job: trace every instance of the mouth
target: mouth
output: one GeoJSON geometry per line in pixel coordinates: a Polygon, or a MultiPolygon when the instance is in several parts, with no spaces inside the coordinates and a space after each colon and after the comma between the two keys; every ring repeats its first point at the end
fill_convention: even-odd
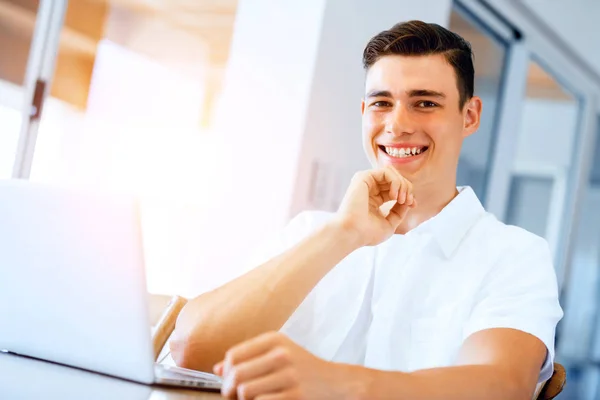
{"type": "Polygon", "coordinates": [[[390,146],[378,145],[379,149],[390,157],[396,159],[404,159],[407,161],[411,158],[416,157],[426,152],[430,148],[427,146],[390,146]]]}

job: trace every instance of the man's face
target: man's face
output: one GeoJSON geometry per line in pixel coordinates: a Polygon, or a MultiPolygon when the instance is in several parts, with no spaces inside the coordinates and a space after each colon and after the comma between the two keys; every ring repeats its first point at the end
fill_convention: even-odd
{"type": "Polygon", "coordinates": [[[457,165],[463,139],[477,130],[481,111],[481,100],[474,96],[463,108],[459,110],[459,94],[454,70],[442,55],[414,56],[383,56],[369,69],[366,79],[366,93],[362,105],[362,121],[363,143],[367,156],[374,167],[382,167],[391,164],[405,177],[414,183],[433,183],[448,179],[455,179],[457,165]]]}

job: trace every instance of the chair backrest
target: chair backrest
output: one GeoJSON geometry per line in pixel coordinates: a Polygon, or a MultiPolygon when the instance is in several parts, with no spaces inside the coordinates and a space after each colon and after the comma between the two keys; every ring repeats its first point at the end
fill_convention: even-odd
{"type": "Polygon", "coordinates": [[[180,296],[170,296],[150,294],[149,299],[150,318],[152,326],[152,340],[154,352],[154,359],[157,361],[167,341],[174,329],[177,317],[181,310],[188,300],[180,296]]]}
{"type": "Polygon", "coordinates": [[[542,386],[540,391],[534,399],[541,400],[549,400],[553,399],[560,394],[564,387],[566,383],[566,370],[562,365],[558,363],[554,363],[554,371],[550,379],[542,386]]]}

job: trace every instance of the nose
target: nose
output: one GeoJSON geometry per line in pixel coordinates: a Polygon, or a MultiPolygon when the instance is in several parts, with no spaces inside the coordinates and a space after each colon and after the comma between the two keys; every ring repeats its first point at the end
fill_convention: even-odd
{"type": "Polygon", "coordinates": [[[407,109],[401,105],[397,105],[392,112],[388,113],[385,126],[386,133],[391,134],[395,136],[410,135],[414,134],[416,129],[415,124],[412,117],[407,109]]]}

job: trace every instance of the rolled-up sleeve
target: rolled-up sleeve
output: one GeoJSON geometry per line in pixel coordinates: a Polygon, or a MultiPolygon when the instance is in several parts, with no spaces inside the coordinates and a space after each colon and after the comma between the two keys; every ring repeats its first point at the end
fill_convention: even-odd
{"type": "Polygon", "coordinates": [[[538,383],[549,379],[553,371],[555,330],[557,325],[563,314],[559,301],[556,276],[548,246],[544,239],[531,235],[519,251],[507,255],[491,270],[483,285],[471,315],[463,333],[465,339],[474,333],[482,330],[494,328],[511,328],[528,333],[538,338],[546,345],[547,355],[539,376],[538,383]]]}

